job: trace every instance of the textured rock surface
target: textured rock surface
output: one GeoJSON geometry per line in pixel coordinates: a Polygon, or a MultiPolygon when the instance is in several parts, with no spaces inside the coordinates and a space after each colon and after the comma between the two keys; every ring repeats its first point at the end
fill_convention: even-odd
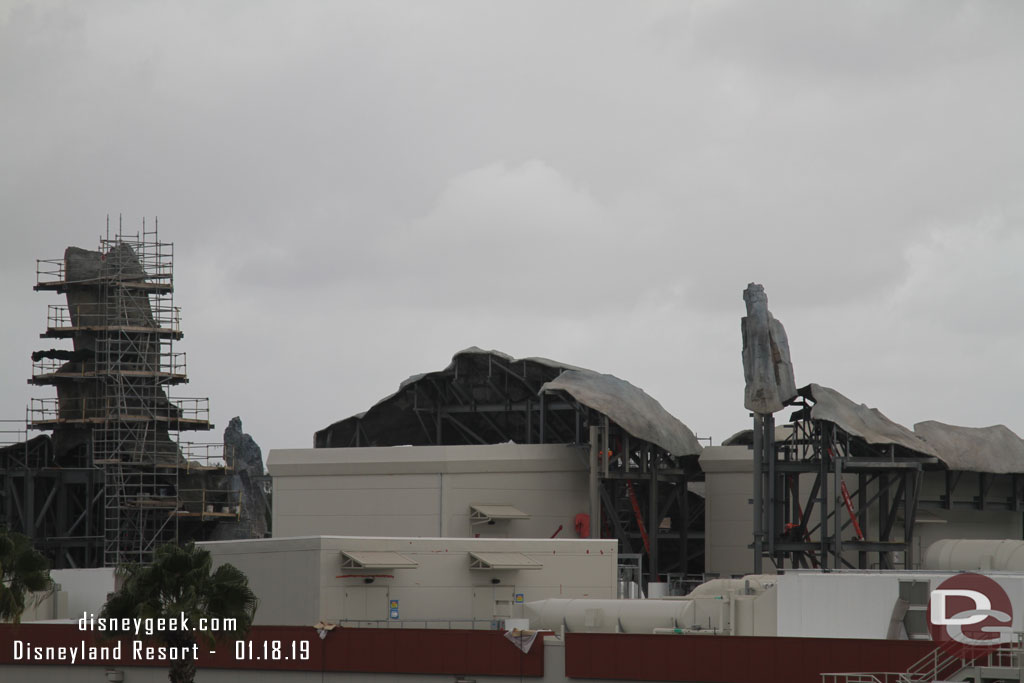
{"type": "Polygon", "coordinates": [[[743,339],[743,349],[742,353],[745,384],[744,406],[755,413],[768,414],[781,410],[784,402],[796,396],[796,388],[787,336],[781,322],[775,320],[769,311],[763,286],[751,282],[744,292],[743,297],[746,303],[747,315],[741,322],[741,331],[743,339]]]}
{"type": "Polygon", "coordinates": [[[263,538],[268,534],[270,514],[270,499],[264,492],[262,484],[265,478],[265,472],[261,449],[251,436],[242,432],[242,420],[238,417],[233,417],[224,433],[225,454],[233,470],[223,478],[223,487],[240,492],[241,516],[238,522],[222,522],[211,532],[209,540],[225,540],[251,538],[263,538]]]}

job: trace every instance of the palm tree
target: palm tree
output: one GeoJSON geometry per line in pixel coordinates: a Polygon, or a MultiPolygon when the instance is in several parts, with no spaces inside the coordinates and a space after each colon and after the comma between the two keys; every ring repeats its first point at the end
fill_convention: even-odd
{"type": "Polygon", "coordinates": [[[48,591],[53,587],[49,572],[49,562],[43,555],[34,549],[30,539],[22,534],[11,532],[0,526],[0,622],[8,621],[19,622],[26,605],[26,598],[30,593],[48,591]]]}
{"type": "MultiPolygon", "coordinates": [[[[101,613],[101,617],[156,619],[187,618],[190,630],[169,630],[155,633],[154,638],[164,645],[183,651],[193,647],[197,634],[211,645],[219,636],[237,636],[247,631],[252,624],[257,605],[256,596],[249,587],[246,575],[230,564],[221,565],[211,572],[212,564],[210,553],[190,543],[183,546],[170,544],[158,547],[151,565],[129,565],[119,568],[118,573],[123,581],[120,589],[109,597],[101,613]],[[200,629],[203,620],[214,619],[235,620],[235,629],[214,632],[200,629]]],[[[190,658],[173,660],[168,674],[171,683],[193,683],[196,671],[196,662],[190,658]]]]}

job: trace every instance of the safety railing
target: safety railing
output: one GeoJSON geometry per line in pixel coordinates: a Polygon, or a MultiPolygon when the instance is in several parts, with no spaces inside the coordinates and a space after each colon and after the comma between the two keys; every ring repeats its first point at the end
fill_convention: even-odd
{"type": "Polygon", "coordinates": [[[205,517],[233,517],[237,520],[241,514],[241,492],[236,490],[192,489],[178,489],[179,507],[177,513],[182,516],[205,517]]]}
{"type": "Polygon", "coordinates": [[[37,284],[42,285],[61,282],[65,282],[65,263],[63,258],[59,259],[37,259],[36,280],[37,284]]]}
{"type": "Polygon", "coordinates": [[[185,464],[186,471],[216,469],[231,470],[234,466],[234,447],[220,443],[203,443],[187,441],[178,441],[185,464]]]}
{"type": "Polygon", "coordinates": [[[90,378],[100,376],[125,375],[151,376],[159,380],[169,382],[174,380],[181,381],[187,376],[187,357],[185,352],[172,352],[161,348],[161,351],[144,358],[120,357],[113,362],[89,360],[91,362],[77,362],[73,365],[69,365],[70,361],[58,358],[43,358],[32,363],[32,380],[39,380],[55,378],[90,378]]]}
{"type": "Polygon", "coordinates": [[[967,645],[952,651],[939,646],[913,664],[905,672],[855,672],[821,673],[823,683],[930,683],[947,679],[968,667],[986,667],[1021,668],[1024,664],[1024,633],[1015,633],[1011,641],[997,646],[983,649],[967,645]]]}
{"type": "Polygon", "coordinates": [[[108,301],[84,303],[75,305],[55,304],[48,305],[47,320],[47,330],[52,333],[70,332],[85,328],[131,327],[150,328],[157,332],[181,334],[181,318],[180,307],[169,305],[158,298],[141,300],[138,306],[128,307],[108,301]]]}
{"type": "Polygon", "coordinates": [[[27,431],[28,428],[25,420],[0,420],[0,447],[4,447],[24,443],[28,440],[27,431]]]}
{"type": "Polygon", "coordinates": [[[169,402],[173,404],[179,412],[179,417],[184,420],[200,422],[209,422],[210,409],[209,408],[209,398],[199,398],[169,397],[169,402]]]}
{"type": "MultiPolygon", "coordinates": [[[[100,241],[100,250],[109,258],[112,253],[117,254],[116,247],[127,246],[132,249],[132,256],[124,258],[126,266],[130,267],[137,263],[145,273],[147,278],[157,280],[170,280],[172,275],[173,255],[173,243],[161,242],[156,239],[154,232],[144,232],[141,238],[138,234],[130,235],[120,234],[100,241]],[[148,240],[147,236],[154,236],[148,240]]],[[[121,264],[114,263],[115,268],[121,264]]]]}
{"type": "MultiPolygon", "coordinates": [[[[169,285],[173,279],[173,243],[158,242],[155,232],[144,232],[141,236],[120,234],[100,240],[101,268],[96,274],[96,280],[115,280],[123,278],[137,281],[141,280],[160,281],[169,285]]],[[[37,259],[36,279],[37,285],[57,284],[67,282],[65,261],[63,257],[56,259],[37,259]]]]}
{"type": "Polygon", "coordinates": [[[32,398],[27,409],[27,420],[30,425],[60,421],[91,421],[129,418],[209,423],[209,398],[164,397],[155,395],[151,397],[81,397],[60,399],[56,398],[32,398]]]}

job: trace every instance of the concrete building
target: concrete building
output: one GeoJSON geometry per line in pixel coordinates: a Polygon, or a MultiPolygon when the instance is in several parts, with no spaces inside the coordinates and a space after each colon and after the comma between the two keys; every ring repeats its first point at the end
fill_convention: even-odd
{"type": "Polygon", "coordinates": [[[474,538],[576,538],[575,525],[576,515],[589,512],[586,448],[559,444],[508,444],[497,445],[291,449],[271,451],[268,464],[274,487],[273,528],[275,537],[314,535],[403,536],[474,538]]]}
{"type": "Polygon", "coordinates": [[[354,627],[397,627],[495,629],[507,619],[521,617],[524,602],[552,598],[615,598],[617,582],[616,542],[612,540],[429,538],[386,538],[316,536],[202,543],[218,565],[227,562],[244,571],[260,601],[256,624],[309,626],[322,621],[354,627]]]}

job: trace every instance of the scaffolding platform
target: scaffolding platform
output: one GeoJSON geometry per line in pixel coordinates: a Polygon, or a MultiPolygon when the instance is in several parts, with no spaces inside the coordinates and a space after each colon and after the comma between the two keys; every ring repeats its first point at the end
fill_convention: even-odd
{"type": "MultiPolygon", "coordinates": [[[[185,354],[174,351],[174,342],[183,338],[180,309],[173,302],[173,244],[160,242],[156,225],[148,231],[144,221],[141,233],[125,234],[120,227],[114,235],[109,227],[96,252],[69,246],[62,259],[37,260],[35,290],[65,294],[68,303],[48,306],[44,339],[71,339],[74,350],[51,349],[33,354],[31,385],[56,387],[57,398],[31,399],[24,424],[30,430],[65,432],[89,486],[76,493],[74,518],[47,509],[52,494],[39,512],[19,512],[18,523],[34,536],[88,540],[61,545],[55,566],[109,566],[149,562],[159,544],[180,541],[178,519],[200,522],[239,518],[239,491],[206,491],[202,473],[223,473],[233,469],[234,457],[220,444],[203,444],[181,441],[180,432],[213,430],[207,398],[181,398],[168,395],[167,388],[188,382],[185,354]]],[[[31,486],[33,477],[27,466],[17,486],[31,486]]],[[[68,460],[64,452],[50,455],[68,460]]]]}
{"type": "Polygon", "coordinates": [[[129,320],[128,312],[109,311],[105,302],[93,302],[74,305],[49,305],[46,330],[40,334],[40,338],[72,338],[75,334],[86,333],[115,332],[133,334],[155,335],[180,340],[183,336],[180,324],[180,308],[163,306],[151,302],[144,314],[140,311],[135,311],[134,319],[129,320]]]}

